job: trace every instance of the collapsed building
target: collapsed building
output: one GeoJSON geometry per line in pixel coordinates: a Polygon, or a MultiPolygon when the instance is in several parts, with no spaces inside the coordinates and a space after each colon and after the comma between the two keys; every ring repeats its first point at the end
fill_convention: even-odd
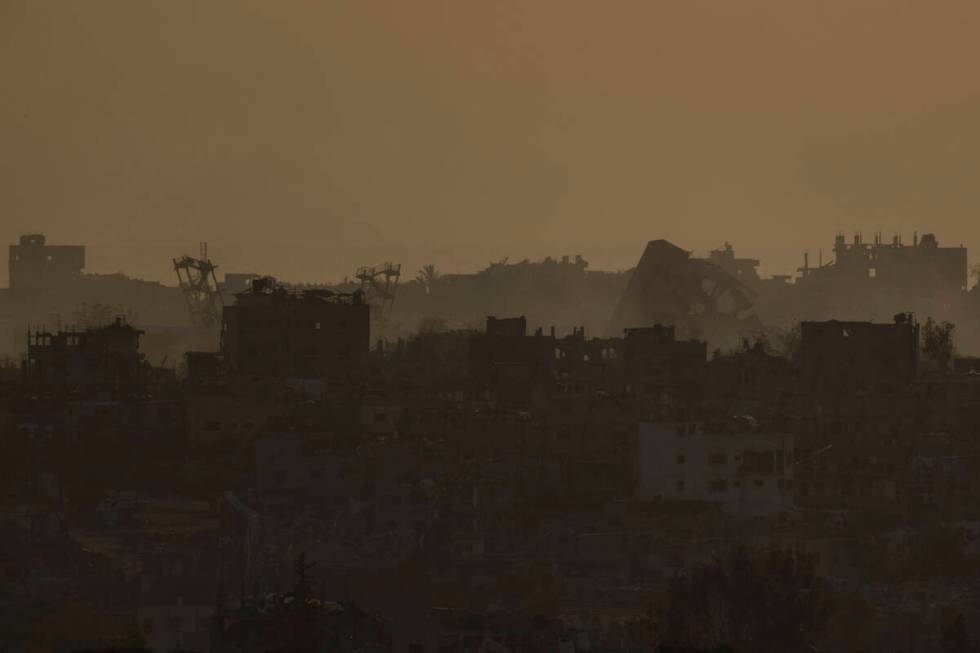
{"type": "Polygon", "coordinates": [[[127,324],[120,318],[114,322],[102,327],[77,330],[33,331],[29,333],[27,358],[25,364],[25,374],[27,382],[66,389],[75,389],[102,385],[117,388],[138,388],[148,375],[148,365],[139,350],[139,340],[143,332],[127,324]]]}
{"type": "Polygon", "coordinates": [[[713,263],[702,259],[692,258],[689,252],[661,239],[648,243],[616,307],[608,330],[610,334],[620,333],[627,328],[651,325],[655,323],[674,325],[682,337],[705,339],[714,346],[731,345],[745,334],[761,331],[761,324],[749,312],[753,305],[754,291],[739,279],[713,263]]]}

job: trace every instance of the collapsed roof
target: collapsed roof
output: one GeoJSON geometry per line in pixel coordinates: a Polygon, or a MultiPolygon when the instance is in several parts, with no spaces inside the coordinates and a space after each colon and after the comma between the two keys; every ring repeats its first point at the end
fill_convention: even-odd
{"type": "Polygon", "coordinates": [[[740,281],[717,266],[704,260],[691,258],[691,253],[661,238],[648,243],[614,312],[609,329],[611,335],[621,334],[624,329],[658,323],[675,325],[679,332],[689,337],[705,337],[706,333],[714,333],[728,325],[736,325],[742,321],[744,313],[754,305],[750,297],[756,294],[740,281]]]}

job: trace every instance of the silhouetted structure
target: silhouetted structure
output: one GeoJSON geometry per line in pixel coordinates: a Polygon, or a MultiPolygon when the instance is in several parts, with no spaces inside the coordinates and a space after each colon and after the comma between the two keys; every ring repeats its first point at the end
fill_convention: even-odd
{"type": "Polygon", "coordinates": [[[827,393],[846,394],[866,389],[885,387],[897,388],[911,381],[916,374],[919,348],[919,327],[910,314],[897,314],[893,324],[879,324],[868,322],[839,322],[834,320],[822,322],[802,322],[801,327],[800,365],[802,385],[806,391],[819,394],[827,393]]]}
{"type": "Polygon", "coordinates": [[[22,235],[17,245],[9,245],[9,282],[11,291],[16,296],[22,296],[43,291],[72,281],[80,276],[85,265],[85,246],[48,245],[45,236],[40,234],[22,235]]]}
{"type": "Polygon", "coordinates": [[[690,406],[701,398],[707,357],[706,343],[698,340],[676,340],[674,327],[657,324],[651,327],[626,328],[622,353],[627,391],[637,396],[649,397],[666,404],[678,404],[690,406]]]}
{"type": "Polygon", "coordinates": [[[674,325],[683,336],[714,340],[737,340],[742,330],[750,325],[744,320],[746,311],[751,308],[753,291],[741,281],[717,266],[702,259],[691,258],[690,253],[664,240],[656,240],[648,243],[614,312],[609,330],[611,334],[621,333],[625,329],[645,324],[661,323],[674,325]]]}
{"type": "Polygon", "coordinates": [[[223,304],[215,272],[216,267],[207,256],[207,243],[201,243],[200,259],[186,256],[173,260],[174,268],[192,320],[197,326],[208,327],[217,326],[221,322],[223,304]]]}
{"type": "Polygon", "coordinates": [[[267,279],[254,279],[249,290],[236,295],[236,304],[224,307],[222,333],[222,351],[225,363],[231,371],[241,375],[288,378],[347,378],[365,371],[369,351],[370,311],[362,293],[342,294],[322,289],[291,291],[267,279]]]}
{"type": "Polygon", "coordinates": [[[82,330],[38,331],[30,333],[26,366],[27,377],[30,382],[63,388],[81,388],[95,386],[108,386],[132,389],[146,379],[147,365],[139,351],[139,339],[143,332],[123,322],[120,317],[114,322],[106,326],[82,330]]]}
{"type": "Polygon", "coordinates": [[[932,292],[958,292],[966,289],[968,280],[967,251],[966,247],[940,247],[934,234],[926,233],[920,238],[914,234],[912,246],[905,245],[897,234],[887,243],[877,235],[872,243],[865,242],[859,233],[855,234],[851,243],[846,242],[844,234],[838,233],[835,238],[833,263],[817,268],[810,268],[807,263],[800,269],[803,279],[814,278],[830,282],[867,284],[880,290],[915,295],[932,292]]]}
{"type": "Polygon", "coordinates": [[[732,244],[725,242],[723,247],[710,251],[707,261],[720,268],[733,277],[743,282],[759,281],[757,269],[760,263],[758,259],[736,257],[732,244]]]}
{"type": "Polygon", "coordinates": [[[533,389],[550,378],[556,356],[555,339],[553,334],[546,336],[539,330],[532,336],[527,335],[527,322],[524,316],[512,318],[500,318],[487,316],[485,334],[475,335],[470,339],[469,356],[471,373],[481,386],[490,390],[498,400],[508,404],[525,404],[530,401],[533,389]]]}
{"type": "Polygon", "coordinates": [[[377,266],[365,266],[357,269],[355,277],[360,283],[360,289],[364,294],[365,300],[371,307],[372,320],[376,329],[381,329],[386,325],[390,317],[395,298],[401,271],[401,265],[388,262],[377,266]]]}

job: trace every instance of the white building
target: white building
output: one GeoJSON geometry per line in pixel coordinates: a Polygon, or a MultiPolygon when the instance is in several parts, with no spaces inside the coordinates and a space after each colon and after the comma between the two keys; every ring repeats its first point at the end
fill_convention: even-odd
{"type": "Polygon", "coordinates": [[[641,501],[663,500],[707,502],[721,504],[728,513],[749,516],[776,515],[792,506],[793,436],[788,434],[759,433],[754,431],[751,424],[733,421],[717,428],[695,423],[643,423],[639,424],[636,498],[641,501]]]}

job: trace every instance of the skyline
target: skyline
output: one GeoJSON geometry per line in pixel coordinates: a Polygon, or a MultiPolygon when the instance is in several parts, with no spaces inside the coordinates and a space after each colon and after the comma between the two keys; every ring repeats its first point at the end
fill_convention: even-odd
{"type": "Polygon", "coordinates": [[[492,260],[583,254],[597,270],[632,267],[648,239],[665,238],[702,254],[728,240],[741,255],[760,258],[765,274],[792,272],[804,253],[829,248],[835,231],[935,232],[943,245],[980,242],[979,205],[972,173],[978,166],[980,89],[969,65],[980,56],[973,34],[980,21],[980,8],[965,2],[944,3],[942,10],[913,3],[866,0],[835,6],[753,0],[723,7],[708,3],[619,3],[613,11],[596,11],[586,3],[512,2],[463,6],[426,0],[418,3],[292,4],[287,12],[258,2],[111,2],[46,5],[10,0],[0,8],[0,72],[11,90],[0,111],[2,233],[10,243],[21,233],[43,231],[54,242],[88,244],[94,272],[123,270],[140,278],[170,280],[170,259],[206,240],[223,270],[256,270],[295,280],[336,279],[384,258],[402,262],[409,271],[431,262],[444,271],[478,270],[492,260]]]}
{"type": "MultiPolygon", "coordinates": [[[[682,247],[696,257],[706,258],[712,250],[721,249],[727,244],[733,246],[736,257],[759,260],[758,270],[762,279],[786,274],[794,281],[798,277],[806,255],[812,268],[834,262],[833,245],[806,249],[800,252],[798,265],[779,270],[763,259],[727,240],[723,240],[718,245],[701,250],[682,247]]],[[[36,233],[44,235],[50,245],[80,245],[86,248],[85,274],[111,274],[120,273],[132,278],[156,281],[168,286],[177,286],[172,261],[167,259],[166,275],[142,277],[122,267],[113,268],[102,259],[107,250],[107,245],[60,241],[38,231],[20,233],[8,239],[8,245],[15,245],[21,236],[36,233]]],[[[588,269],[594,271],[619,272],[629,271],[636,266],[639,256],[630,264],[600,265],[585,252],[551,253],[523,257],[501,256],[471,261],[468,267],[452,268],[436,268],[440,274],[472,274],[482,270],[492,263],[505,259],[512,264],[525,259],[537,263],[547,258],[559,260],[564,256],[574,257],[579,254],[589,263],[588,269]]],[[[234,268],[227,266],[220,257],[224,252],[208,243],[208,256],[216,265],[219,277],[226,273],[252,273],[269,276],[288,283],[337,283],[346,278],[354,278],[354,268],[334,276],[324,275],[314,278],[290,278],[265,269],[257,269],[247,263],[248,252],[243,252],[244,265],[234,268]]],[[[899,235],[904,246],[912,245],[913,237],[932,232],[918,231],[911,234],[880,233],[883,242],[890,242],[893,235],[899,235]]],[[[852,242],[855,234],[861,234],[864,243],[873,243],[875,233],[854,230],[844,233],[847,243],[852,242]]],[[[401,264],[405,281],[412,281],[424,262],[414,268],[401,264]]],[[[178,258],[183,255],[198,256],[197,246],[186,246],[170,258],[178,258]]],[[[964,246],[969,251],[969,244],[942,239],[940,234],[936,234],[941,247],[964,246]]],[[[401,263],[396,258],[380,256],[368,264],[373,265],[386,261],[401,263]]],[[[9,282],[8,269],[0,265],[0,284],[9,282]]],[[[143,243],[157,247],[169,245],[180,247],[182,243],[143,243]]],[[[652,238],[642,243],[643,248],[649,242],[661,238],[652,238]]],[[[109,261],[114,258],[110,252],[109,261]]]]}

